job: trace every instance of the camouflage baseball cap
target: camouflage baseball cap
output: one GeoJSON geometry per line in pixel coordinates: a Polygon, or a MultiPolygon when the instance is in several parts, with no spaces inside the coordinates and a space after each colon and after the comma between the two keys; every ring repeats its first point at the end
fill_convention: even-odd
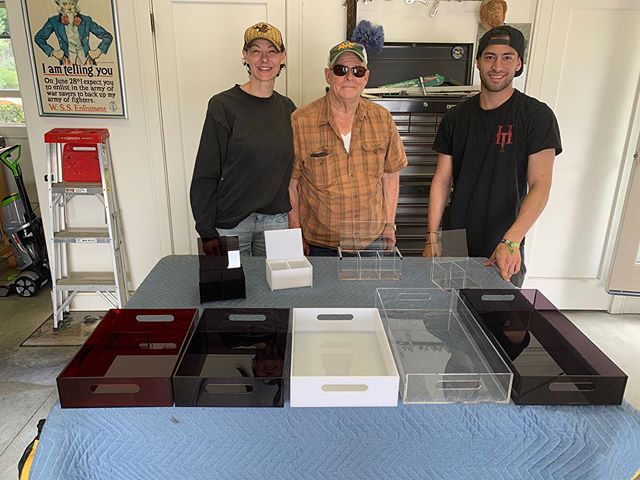
{"type": "Polygon", "coordinates": [[[341,55],[345,53],[350,52],[354,53],[360,60],[366,64],[368,63],[367,57],[367,53],[365,48],[362,44],[349,41],[343,41],[337,45],[332,48],[329,53],[328,63],[328,67],[331,68],[336,64],[338,59],[341,55]]]}
{"type": "Polygon", "coordinates": [[[285,48],[282,37],[282,35],[278,28],[266,22],[260,22],[247,28],[244,34],[244,45],[243,49],[246,50],[253,41],[259,39],[264,39],[269,41],[277,48],[279,52],[284,52],[285,48]]]}

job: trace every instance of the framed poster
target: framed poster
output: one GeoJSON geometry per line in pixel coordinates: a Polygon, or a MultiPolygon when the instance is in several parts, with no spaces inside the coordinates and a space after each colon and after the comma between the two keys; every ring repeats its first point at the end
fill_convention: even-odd
{"type": "Polygon", "coordinates": [[[117,27],[115,0],[22,0],[38,101],[41,116],[87,117],[126,117],[126,107],[121,66],[120,49],[117,27]]]}

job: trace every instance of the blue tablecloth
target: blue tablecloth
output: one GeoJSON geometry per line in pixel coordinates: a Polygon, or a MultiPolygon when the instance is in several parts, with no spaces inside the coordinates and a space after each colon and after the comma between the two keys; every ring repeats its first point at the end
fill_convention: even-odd
{"type": "MultiPolygon", "coordinates": [[[[63,410],[56,404],[47,420],[35,458],[31,479],[244,479],[471,479],[628,480],[640,467],[640,413],[627,404],[619,407],[523,407],[512,405],[449,405],[400,406],[396,408],[262,409],[238,408],[128,408],[63,410]]],[[[247,300],[218,302],[214,305],[285,307],[340,306],[350,307],[373,306],[376,286],[431,287],[429,260],[405,258],[402,282],[338,282],[335,259],[314,259],[314,288],[285,290],[271,293],[264,277],[264,259],[246,260],[247,300]]],[[[126,307],[176,308],[198,306],[197,257],[174,256],[161,259],[126,307]]],[[[505,286],[494,271],[478,265],[469,270],[469,276],[487,287],[505,286]]]]}

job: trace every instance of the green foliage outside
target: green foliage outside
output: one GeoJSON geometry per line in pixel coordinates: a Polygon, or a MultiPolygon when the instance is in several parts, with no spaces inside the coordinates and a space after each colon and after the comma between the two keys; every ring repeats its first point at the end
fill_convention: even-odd
{"type": "MultiPolygon", "coordinates": [[[[0,38],[0,90],[19,90],[19,86],[10,38],[0,38]]],[[[12,124],[25,122],[24,112],[22,107],[19,103],[5,102],[0,102],[0,124],[12,124]]],[[[9,28],[7,20],[6,8],[0,6],[0,36],[7,36],[9,28]]]]}
{"type": "MultiPolygon", "coordinates": [[[[0,89],[10,90],[13,89],[18,90],[19,88],[14,58],[11,46],[11,42],[9,38],[2,38],[0,41],[0,89]]],[[[0,8],[0,34],[5,34],[8,29],[7,16],[5,8],[0,8]]]]}
{"type": "Polygon", "coordinates": [[[25,123],[25,119],[24,112],[20,104],[0,104],[0,124],[6,124],[25,123]]]}
{"type": "Polygon", "coordinates": [[[3,33],[9,33],[9,27],[7,19],[7,15],[6,8],[4,7],[0,7],[0,34],[3,33]]]}

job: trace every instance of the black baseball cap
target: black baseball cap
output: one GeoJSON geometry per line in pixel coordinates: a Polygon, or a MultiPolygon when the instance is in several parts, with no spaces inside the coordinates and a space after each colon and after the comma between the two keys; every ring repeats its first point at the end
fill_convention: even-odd
{"type": "Polygon", "coordinates": [[[486,32],[481,38],[478,44],[478,48],[476,56],[476,60],[478,60],[485,49],[490,45],[507,45],[513,48],[518,54],[522,62],[522,66],[520,68],[515,74],[516,77],[522,74],[524,62],[525,41],[524,36],[521,31],[513,27],[506,25],[501,25],[486,32]]]}

